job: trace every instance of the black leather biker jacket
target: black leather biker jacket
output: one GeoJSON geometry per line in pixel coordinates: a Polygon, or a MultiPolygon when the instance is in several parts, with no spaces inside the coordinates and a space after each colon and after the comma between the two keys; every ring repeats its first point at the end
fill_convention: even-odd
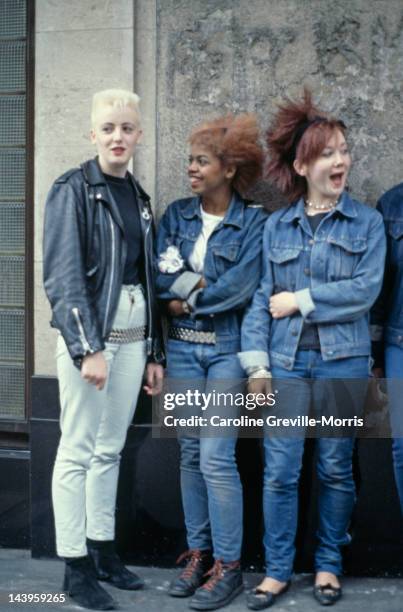
{"type": "MultiPolygon", "coordinates": [[[[84,355],[105,349],[105,341],[111,330],[120,294],[127,251],[121,216],[103,175],[96,157],[86,162],[77,168],[70,170],[55,181],[48,196],[46,204],[43,246],[44,287],[52,308],[51,326],[57,328],[62,334],[75,365],[80,368],[84,355]]],[[[154,287],[154,229],[149,197],[134,178],[129,175],[137,195],[143,239],[144,265],[143,283],[145,288],[148,313],[146,338],[148,361],[163,363],[162,340],[159,316],[157,311],[154,287]]]]}

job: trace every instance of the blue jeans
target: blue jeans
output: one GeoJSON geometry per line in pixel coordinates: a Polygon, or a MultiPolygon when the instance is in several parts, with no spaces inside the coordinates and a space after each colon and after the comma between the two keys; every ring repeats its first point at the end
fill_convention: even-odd
{"type": "MultiPolygon", "coordinates": [[[[265,455],[264,496],[263,500],[265,527],[264,541],[266,560],[266,575],[281,581],[289,580],[293,567],[298,508],[298,487],[304,447],[304,435],[293,437],[265,437],[264,444],[265,455]]],[[[341,573],[341,561],[340,546],[351,541],[347,531],[355,499],[355,488],[352,473],[352,455],[354,444],[353,430],[349,437],[317,438],[317,473],[319,481],[319,521],[317,533],[318,543],[315,556],[315,570],[332,572],[337,575],[341,573]]],[[[312,398],[314,406],[317,398],[326,394],[326,379],[367,379],[369,371],[369,357],[352,357],[329,362],[323,361],[319,351],[297,351],[294,368],[291,372],[281,367],[272,367],[273,387],[279,390],[278,398],[284,396],[287,415],[308,415],[312,398]],[[298,379],[297,385],[291,384],[282,379],[298,379]]],[[[354,382],[354,401],[363,407],[367,385],[354,382]]],[[[333,383],[329,380],[330,389],[333,383]]]]}
{"type": "Polygon", "coordinates": [[[401,403],[402,399],[403,379],[403,348],[396,345],[387,344],[385,350],[385,375],[389,380],[387,381],[389,401],[389,408],[391,427],[393,439],[392,444],[392,451],[395,480],[399,496],[402,513],[403,513],[403,411],[401,403]]]}
{"type": "MultiPolygon", "coordinates": [[[[209,437],[178,435],[181,453],[181,488],[188,544],[190,549],[213,550],[214,558],[229,562],[240,559],[242,542],[243,505],[241,484],[235,457],[236,437],[219,437],[213,433],[209,437]]],[[[167,377],[173,379],[189,380],[189,387],[197,386],[199,390],[206,392],[215,388],[214,381],[242,379],[244,375],[236,354],[218,354],[214,345],[207,345],[169,339],[167,347],[167,377]]]]}

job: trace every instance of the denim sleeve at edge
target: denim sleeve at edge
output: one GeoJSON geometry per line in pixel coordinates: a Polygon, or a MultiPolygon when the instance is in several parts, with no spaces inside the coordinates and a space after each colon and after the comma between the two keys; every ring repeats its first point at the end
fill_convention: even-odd
{"type": "MultiPolygon", "coordinates": [[[[390,254],[389,249],[387,249],[382,287],[381,291],[372,308],[370,314],[370,321],[372,348],[372,355],[374,359],[374,367],[383,367],[384,363],[384,329],[388,314],[388,305],[395,280],[395,275],[390,264],[390,254]]],[[[382,197],[377,204],[377,209],[384,217],[383,202],[382,197]]]]}
{"type": "Polygon", "coordinates": [[[268,345],[271,323],[272,318],[269,311],[269,299],[273,292],[273,280],[272,265],[269,259],[268,254],[270,242],[270,229],[272,225],[272,220],[270,217],[265,224],[263,235],[263,244],[261,256],[261,265],[262,273],[259,287],[254,296],[253,300],[244,317],[241,332],[241,345],[242,351],[239,355],[242,367],[247,371],[250,367],[263,366],[269,367],[268,345]]]}
{"type": "Polygon", "coordinates": [[[186,262],[184,264],[185,268],[173,273],[164,273],[159,270],[158,265],[158,259],[161,255],[169,246],[174,245],[175,229],[177,224],[175,203],[172,203],[167,209],[162,217],[158,228],[157,239],[156,285],[158,298],[163,300],[186,299],[202,276],[187,269],[186,262]]]}

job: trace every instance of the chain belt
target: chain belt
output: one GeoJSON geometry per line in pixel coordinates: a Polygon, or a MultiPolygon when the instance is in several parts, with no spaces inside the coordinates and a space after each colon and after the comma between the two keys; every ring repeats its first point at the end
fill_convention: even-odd
{"type": "Polygon", "coordinates": [[[106,340],[111,343],[118,344],[122,344],[136,342],[144,340],[146,336],[146,326],[140,326],[135,328],[123,329],[112,329],[112,330],[106,340]]]}
{"type": "Polygon", "coordinates": [[[172,339],[181,340],[187,342],[205,344],[216,344],[216,336],[215,332],[212,332],[195,330],[183,327],[170,327],[168,331],[168,337],[172,339]]]}

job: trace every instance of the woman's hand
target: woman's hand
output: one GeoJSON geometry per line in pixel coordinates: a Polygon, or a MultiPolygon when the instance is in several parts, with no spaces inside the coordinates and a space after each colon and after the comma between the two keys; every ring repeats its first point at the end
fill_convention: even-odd
{"type": "Polygon", "coordinates": [[[183,300],[179,300],[175,299],[168,302],[167,307],[168,312],[171,316],[176,317],[181,316],[185,314],[185,312],[183,308],[183,300]]]}
{"type": "Polygon", "coordinates": [[[204,277],[201,277],[201,278],[198,282],[194,288],[194,290],[198,289],[202,289],[206,287],[207,287],[207,285],[206,281],[204,277]]]}
{"type": "Polygon", "coordinates": [[[81,377],[87,382],[96,386],[99,391],[103,389],[107,379],[108,371],[107,363],[102,351],[99,351],[95,353],[86,355],[83,359],[81,369],[81,377]]]}
{"type": "Polygon", "coordinates": [[[295,293],[291,292],[284,291],[277,294],[271,296],[269,302],[269,310],[273,318],[276,319],[287,317],[292,315],[297,312],[298,312],[299,308],[294,294],[295,293]]]}
{"type": "Polygon", "coordinates": [[[379,367],[374,367],[372,370],[372,375],[373,373],[374,378],[381,379],[383,379],[385,376],[383,368],[379,367]]]}
{"type": "Polygon", "coordinates": [[[255,395],[260,394],[268,395],[272,393],[272,389],[271,378],[253,378],[249,380],[247,385],[248,393],[255,395]]]}
{"type": "Polygon", "coordinates": [[[157,395],[161,393],[164,375],[164,370],[162,366],[158,364],[154,363],[149,363],[146,368],[146,383],[143,388],[147,395],[157,395]]]}

